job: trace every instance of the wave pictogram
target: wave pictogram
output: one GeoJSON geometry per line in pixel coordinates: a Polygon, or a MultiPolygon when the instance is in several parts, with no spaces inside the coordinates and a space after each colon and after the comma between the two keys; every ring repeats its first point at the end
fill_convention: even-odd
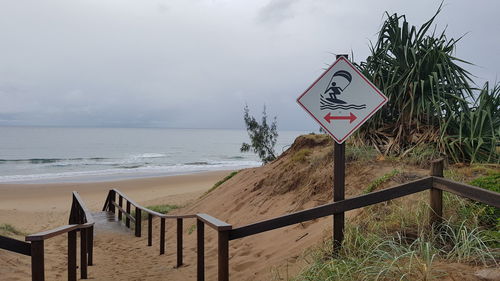
{"type": "Polygon", "coordinates": [[[340,104],[330,103],[321,99],[320,102],[320,109],[322,110],[327,109],[332,110],[336,110],[340,109],[345,110],[352,110],[350,109],[357,110],[366,109],[366,104],[359,105],[349,104],[340,104]]]}

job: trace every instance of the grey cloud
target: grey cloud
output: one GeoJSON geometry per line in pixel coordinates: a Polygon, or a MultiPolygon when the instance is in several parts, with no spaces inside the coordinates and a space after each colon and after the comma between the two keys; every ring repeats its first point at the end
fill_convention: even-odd
{"type": "Polygon", "coordinates": [[[270,0],[267,4],[259,9],[257,17],[258,21],[264,23],[278,23],[290,18],[294,17],[293,5],[299,1],[297,0],[270,0]]]}
{"type": "MultiPolygon", "coordinates": [[[[257,115],[265,103],[271,116],[277,115],[280,129],[317,129],[317,125],[297,106],[295,99],[322,73],[324,66],[334,60],[332,53],[348,53],[352,50],[358,62],[369,54],[368,40],[375,40],[384,11],[406,13],[410,22],[418,24],[429,18],[439,4],[433,0],[412,3],[391,0],[356,3],[347,0],[331,1],[266,0],[246,1],[175,0],[165,1],[107,0],[77,1],[27,1],[3,1],[0,13],[0,125],[137,126],[208,128],[243,128],[242,109],[246,102],[257,115]]],[[[500,57],[495,29],[500,20],[494,13],[499,9],[496,1],[488,1],[475,6],[466,1],[450,0],[439,18],[439,30],[448,23],[448,36],[457,38],[468,31],[468,35],[460,41],[457,56],[471,61],[481,67],[465,66],[484,80],[494,80],[499,72],[500,57]]]]}

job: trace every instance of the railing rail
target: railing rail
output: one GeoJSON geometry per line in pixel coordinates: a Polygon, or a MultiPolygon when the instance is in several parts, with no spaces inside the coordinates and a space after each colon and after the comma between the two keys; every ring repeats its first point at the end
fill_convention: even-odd
{"type": "Polygon", "coordinates": [[[233,240],[260,233],[319,218],[356,209],[405,196],[423,191],[432,187],[432,178],[428,177],[423,179],[418,180],[379,191],[323,205],[309,209],[293,213],[244,226],[232,229],[229,233],[229,239],[233,240]]]}
{"type": "Polygon", "coordinates": [[[87,279],[87,265],[92,265],[93,233],[94,221],[90,212],[77,192],[73,192],[73,199],[69,217],[70,224],[57,227],[53,229],[32,234],[25,237],[26,242],[4,236],[0,236],[0,248],[24,255],[31,256],[31,269],[32,281],[45,281],[45,252],[44,248],[45,240],[68,233],[68,280],[73,281],[77,279],[76,274],[77,267],[76,263],[77,245],[77,232],[80,231],[81,235],[81,243],[80,247],[81,259],[80,257],[81,265],[80,267],[82,279],[87,279]]]}
{"type": "Polygon", "coordinates": [[[0,237],[0,249],[4,249],[13,252],[24,255],[31,256],[31,243],[29,243],[15,239],[9,237],[1,236],[0,237]]]}
{"type": "Polygon", "coordinates": [[[147,243],[148,246],[152,246],[153,242],[153,220],[155,217],[160,219],[160,231],[159,235],[160,255],[165,254],[166,238],[166,219],[175,219],[177,231],[176,239],[177,245],[177,261],[176,266],[179,267],[183,265],[183,220],[189,218],[196,218],[196,214],[188,215],[168,215],[160,213],[145,207],[139,204],[122,192],[117,189],[111,189],[108,193],[105,203],[103,207],[103,211],[107,211],[117,215],[120,222],[124,216],[125,218],[125,226],[131,228],[130,222],[132,221],[134,224],[135,237],[142,237],[142,214],[147,215],[148,226],[147,231],[148,236],[147,243]],[[132,206],[135,211],[135,216],[132,215],[132,206]],[[124,200],[127,205],[123,206],[124,200]]]}

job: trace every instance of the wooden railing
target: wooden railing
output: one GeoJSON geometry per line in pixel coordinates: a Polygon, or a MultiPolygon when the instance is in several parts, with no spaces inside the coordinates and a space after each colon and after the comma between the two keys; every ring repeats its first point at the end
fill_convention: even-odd
{"type": "Polygon", "coordinates": [[[68,276],[69,281],[77,281],[77,232],[80,232],[80,263],[81,279],[87,279],[87,265],[92,265],[93,241],[93,233],[94,221],[91,214],[88,210],[77,192],[73,192],[73,199],[70,213],[69,224],[45,231],[29,235],[25,237],[26,242],[11,238],[0,236],[0,248],[24,255],[31,256],[31,269],[32,281],[45,281],[45,252],[44,248],[45,240],[57,236],[68,233],[68,260],[67,264],[68,276]]]}
{"type": "Polygon", "coordinates": [[[237,239],[320,218],[337,214],[342,214],[348,211],[399,198],[424,191],[430,189],[430,208],[429,227],[438,226],[442,220],[442,192],[445,191],[496,207],[500,207],[500,193],[495,192],[442,178],[443,174],[443,160],[438,160],[431,163],[431,176],[382,190],[354,197],[274,218],[235,228],[231,225],[206,214],[202,214],[179,216],[171,216],[158,213],[141,206],[116,189],[110,190],[103,210],[114,212],[118,209],[118,218],[122,219],[122,212],[126,217],[126,225],[130,227],[129,219],[135,222],[135,235],[141,237],[141,211],[148,213],[148,245],[151,246],[152,226],[152,218],[157,217],[161,218],[160,239],[160,254],[164,254],[165,233],[164,220],[169,218],[177,219],[177,266],[182,265],[182,218],[197,218],[197,281],[205,281],[205,224],[218,232],[218,281],[229,281],[229,241],[237,239]],[[135,218],[131,214],[131,205],[135,207],[135,218]],[[123,209],[123,198],[127,201],[127,208],[123,209]],[[118,203],[114,202],[118,193],[118,203]]]}
{"type": "Polygon", "coordinates": [[[142,213],[147,214],[148,226],[148,240],[147,245],[152,247],[153,233],[153,218],[160,218],[160,231],[159,235],[160,255],[164,255],[165,251],[166,237],[166,219],[176,219],[177,235],[177,259],[176,266],[179,267],[183,265],[183,220],[189,218],[196,218],[196,215],[168,215],[159,213],[142,206],[131,199],[123,193],[116,189],[111,189],[109,192],[102,211],[107,211],[117,215],[119,221],[122,221],[124,215],[125,217],[125,226],[131,228],[130,222],[133,222],[136,237],[142,237],[142,213]],[[132,213],[132,207],[134,208],[135,214],[133,217],[132,213]],[[118,204],[116,198],[118,195],[118,204]],[[125,209],[123,208],[125,200],[125,209]]]}

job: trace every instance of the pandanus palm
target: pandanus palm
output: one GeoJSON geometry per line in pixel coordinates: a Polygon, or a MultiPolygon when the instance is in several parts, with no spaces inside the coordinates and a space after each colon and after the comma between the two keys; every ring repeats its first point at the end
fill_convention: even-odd
{"type": "MultiPolygon", "coordinates": [[[[464,130],[471,130],[476,127],[472,123],[471,128],[463,129],[463,119],[478,111],[469,107],[475,100],[470,73],[458,64],[470,64],[454,56],[457,40],[447,38],[444,31],[438,34],[429,30],[440,11],[440,7],[435,15],[418,29],[414,26],[410,26],[404,15],[388,15],[380,31],[376,44],[371,46],[371,55],[357,67],[378,87],[388,96],[389,102],[364,125],[360,129],[354,138],[354,142],[373,145],[386,154],[404,155],[416,147],[424,145],[432,145],[441,153],[450,155],[451,159],[457,161],[498,161],[498,153],[495,157],[495,146],[498,139],[498,129],[492,124],[495,117],[481,117],[482,122],[488,122],[493,131],[491,140],[486,147],[478,142],[467,144],[476,147],[464,150],[482,151],[476,153],[477,157],[465,156],[462,144],[464,130]]],[[[488,97],[492,94],[487,89],[483,90],[488,97]]]]}

